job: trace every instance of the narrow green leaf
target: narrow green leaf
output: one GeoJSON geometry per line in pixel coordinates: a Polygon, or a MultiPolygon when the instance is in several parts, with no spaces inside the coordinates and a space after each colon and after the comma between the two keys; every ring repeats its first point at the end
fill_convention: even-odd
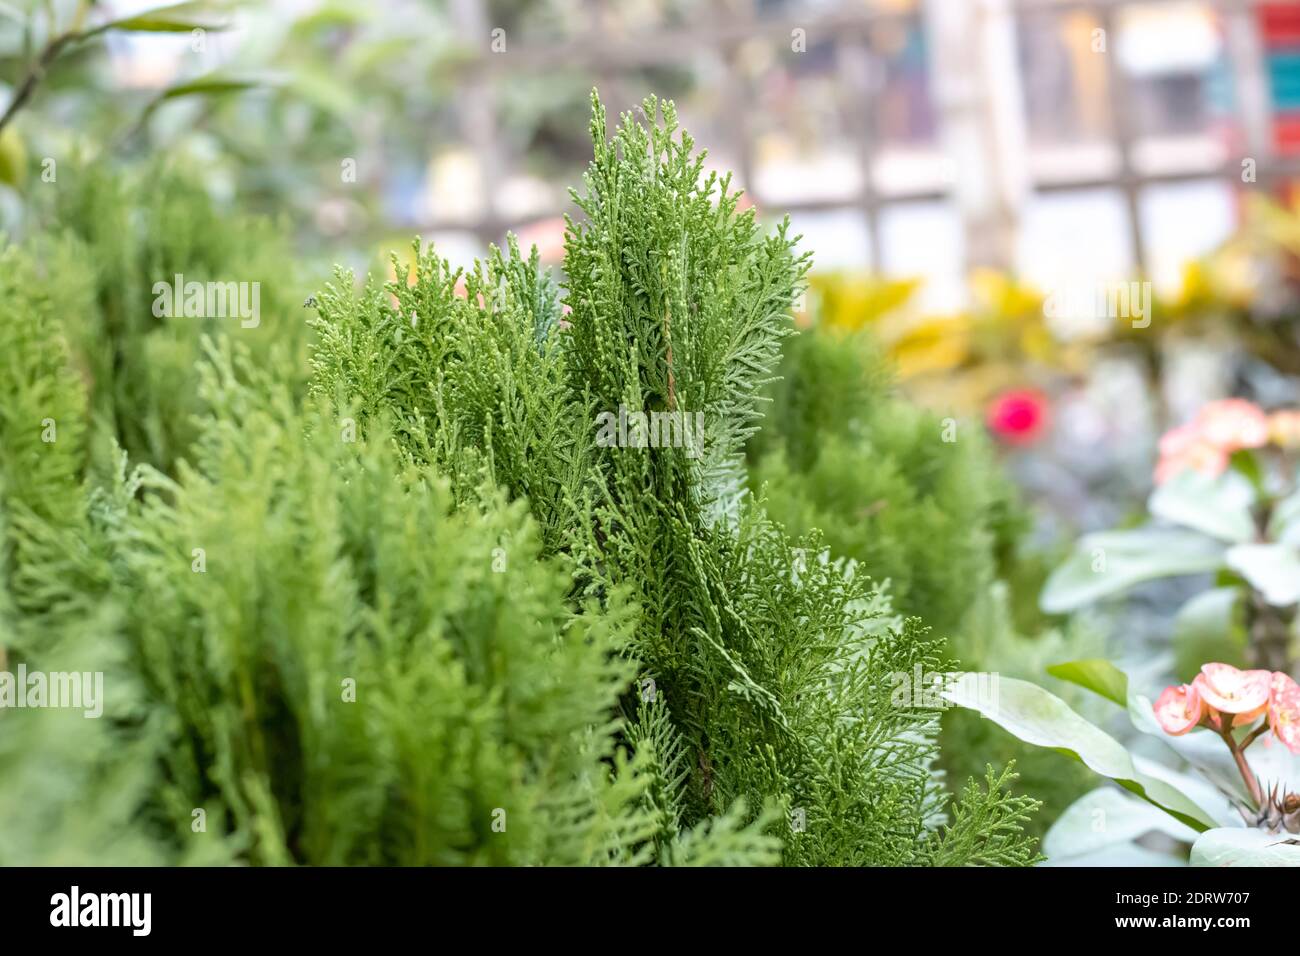
{"type": "Polygon", "coordinates": [[[182,2],[152,9],[130,16],[108,22],[85,32],[86,37],[109,31],[164,33],[188,33],[195,29],[219,31],[228,28],[225,24],[215,23],[205,17],[212,17],[212,12],[199,3],[191,2],[182,2]]]}
{"type": "Polygon", "coordinates": [[[253,78],[242,78],[208,75],[191,80],[184,81],[167,88],[158,95],[158,100],[168,100],[191,95],[210,95],[242,91],[264,85],[265,81],[253,78]]]}
{"type": "Polygon", "coordinates": [[[141,122],[151,116],[153,112],[166,102],[189,96],[214,96],[243,91],[263,85],[267,82],[263,79],[230,77],[209,74],[195,79],[180,82],[160,92],[150,101],[142,112],[141,122]]]}

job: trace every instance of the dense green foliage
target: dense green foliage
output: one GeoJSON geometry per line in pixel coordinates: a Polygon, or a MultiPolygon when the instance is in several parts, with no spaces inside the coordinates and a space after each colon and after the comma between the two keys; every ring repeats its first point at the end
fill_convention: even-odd
{"type": "MultiPolygon", "coordinates": [[[[742,449],[755,427],[789,321],[787,311],[805,266],[784,229],[763,237],[751,212],[739,214],[727,181],[708,176],[666,103],[663,123],[646,128],[627,118],[610,144],[598,103],[592,130],[597,153],[578,204],[586,219],[568,227],[564,323],[555,292],[513,248],[463,275],[428,252],[391,284],[354,295],[352,277],[342,274],[321,298],[320,344],[314,366],[318,390],[367,416],[391,415],[412,461],[433,461],[453,475],[488,477],[531,503],[553,553],[571,563],[576,594],[598,598],[628,587],[640,613],[630,650],[642,666],[638,684],[666,702],[671,749],[687,758],[656,774],[677,784],[660,798],[667,817],[691,823],[744,804],[775,803],[807,824],[786,842],[786,861],[828,864],[1024,859],[1023,845],[980,839],[1020,820],[1028,804],[998,798],[961,828],[936,828],[944,798],[928,768],[935,755],[936,713],[891,703],[889,674],[940,670],[935,643],[913,625],[899,626],[881,592],[850,564],[833,561],[819,536],[791,539],[745,496],[742,449]],[[609,447],[599,442],[601,413],[701,413],[706,423],[704,447],[609,447]]],[[[645,724],[646,693],[624,703],[630,722],[645,724]]]]}
{"type": "Polygon", "coordinates": [[[595,157],[568,233],[564,290],[512,245],[462,273],[424,249],[391,283],[358,286],[344,271],[320,294],[309,372],[298,363],[303,321],[270,239],[239,252],[207,237],[244,227],[184,192],[160,191],[152,225],[134,233],[128,192],[106,187],[68,214],[68,230],[6,251],[0,305],[6,455],[0,467],[4,522],[3,647],[30,667],[104,671],[106,717],[91,721],[56,709],[5,713],[0,758],[0,862],[184,862],[458,864],[1023,864],[1035,856],[1023,829],[1036,801],[1006,793],[1014,774],[992,772],[950,800],[935,770],[939,710],[896,699],[897,677],[947,669],[939,641],[895,614],[886,593],[814,531],[793,538],[748,495],[743,457],[789,329],[788,307],[807,266],[784,227],[767,236],[677,129],[672,105],[646,102],[647,126],[628,117],[610,142],[599,103],[592,123],[595,157]],[[153,316],[146,290],[175,271],[282,283],[258,330],[153,316]],[[702,443],[643,447],[602,440],[602,413],[703,415],[702,443]],[[120,250],[80,283],[62,284],[45,257],[109,243],[101,218],[121,228],[120,250]],[[43,419],[59,419],[57,440],[41,440],[43,419]],[[76,297],[87,307],[70,316],[61,297],[76,297]]]}
{"type": "MultiPolygon", "coordinates": [[[[889,593],[898,612],[922,618],[962,668],[1039,679],[1046,665],[1081,655],[1090,639],[1079,630],[1065,643],[1036,612],[1016,614],[1006,579],[1024,593],[1037,594],[1039,568],[1019,554],[1018,543],[1029,522],[984,435],[975,426],[914,406],[895,392],[889,364],[868,333],[844,333],[815,327],[786,346],[780,380],[770,386],[771,410],[767,424],[749,443],[751,481],[762,491],[768,513],[796,534],[820,528],[833,554],[850,558],[872,579],[889,582],[889,593]]],[[[1036,832],[1090,786],[1087,770],[1023,744],[969,712],[953,712],[944,718],[942,764],[954,785],[981,771],[986,760],[1014,761],[1025,783],[1047,808],[1029,824],[1036,832]]]]}
{"type": "Polygon", "coordinates": [[[49,287],[69,281],[85,289],[82,301],[58,314],[89,388],[100,457],[110,436],[136,461],[169,469],[196,437],[195,413],[200,410],[194,371],[205,335],[230,336],[245,344],[261,367],[275,365],[285,382],[300,386],[306,361],[307,331],[302,303],[309,289],[280,230],[271,222],[226,211],[186,173],[155,161],[127,174],[92,163],[64,169],[57,188],[36,207],[35,218],[48,226],[31,241],[41,269],[50,277],[49,287]],[[186,282],[238,282],[258,286],[259,318],[155,316],[155,283],[174,284],[178,275],[186,282]]]}
{"type": "Polygon", "coordinates": [[[997,576],[1026,519],[1017,511],[1011,486],[995,462],[984,436],[968,423],[959,423],[912,405],[894,393],[887,362],[867,335],[815,330],[799,336],[786,350],[781,379],[772,389],[772,421],[750,446],[752,479],[763,491],[768,512],[797,534],[812,528],[823,529],[834,553],[854,558],[873,579],[888,580],[895,605],[904,613],[919,615],[938,633],[956,639],[966,613],[997,576]]]}

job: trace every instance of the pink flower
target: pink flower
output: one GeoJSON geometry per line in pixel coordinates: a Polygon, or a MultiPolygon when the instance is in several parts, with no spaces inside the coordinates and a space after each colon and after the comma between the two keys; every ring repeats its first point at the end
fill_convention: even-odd
{"type": "Polygon", "coordinates": [[[1167,687],[1160,695],[1154,705],[1155,716],[1162,729],[1171,735],[1180,736],[1188,732],[1199,724],[1205,713],[1204,703],[1193,685],[1184,685],[1167,687]]]}
{"type": "Polygon", "coordinates": [[[1268,707],[1268,720],[1270,728],[1273,732],[1292,753],[1300,754],[1300,686],[1288,674],[1277,672],[1272,675],[1270,700],[1268,707]]]}
{"type": "Polygon", "coordinates": [[[1272,674],[1264,670],[1242,671],[1230,665],[1221,663],[1210,663],[1202,666],[1201,671],[1193,682],[1193,686],[1208,708],[1222,713],[1235,715],[1234,724],[1248,723],[1262,714],[1269,705],[1272,674]]]}
{"type": "Polygon", "coordinates": [[[1228,453],[1241,449],[1262,447],[1269,441],[1269,419],[1261,409],[1253,403],[1242,399],[1225,399],[1209,403],[1200,409],[1195,423],[1204,440],[1228,453]]]}
{"type": "Polygon", "coordinates": [[[1268,443],[1270,432],[1270,420],[1257,405],[1241,399],[1226,399],[1209,403],[1201,408],[1194,421],[1169,431],[1159,441],[1160,458],[1154,474],[1155,484],[1162,484],[1180,472],[1189,469],[1213,476],[1220,474],[1227,468],[1231,454],[1241,449],[1260,447],[1268,443]]]}
{"type": "Polygon", "coordinates": [[[1030,444],[1038,439],[1046,428],[1048,420],[1048,405],[1046,397],[1034,390],[1013,390],[1001,394],[989,406],[986,415],[986,422],[991,431],[1000,439],[1009,444],[1018,445],[1030,444]]]}
{"type": "Polygon", "coordinates": [[[1206,440],[1197,424],[1193,423],[1170,430],[1162,437],[1159,445],[1160,459],[1155,470],[1155,484],[1162,484],[1182,471],[1189,469],[1198,471],[1211,476],[1221,474],[1228,466],[1229,455],[1220,447],[1206,440]]]}
{"type": "Polygon", "coordinates": [[[1198,429],[1194,422],[1172,429],[1163,435],[1159,442],[1159,453],[1162,458],[1171,457],[1180,457],[1196,444],[1204,442],[1198,429]]]}

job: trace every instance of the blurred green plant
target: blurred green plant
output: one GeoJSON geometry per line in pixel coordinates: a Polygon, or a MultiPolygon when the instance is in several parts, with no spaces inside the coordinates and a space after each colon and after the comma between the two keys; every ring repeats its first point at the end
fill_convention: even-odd
{"type": "Polygon", "coordinates": [[[47,225],[30,240],[31,266],[41,280],[34,286],[64,296],[63,286],[82,291],[82,302],[62,316],[62,327],[90,396],[92,415],[101,422],[93,440],[98,463],[111,469],[110,438],[136,460],[169,471],[197,434],[193,417],[199,409],[193,373],[204,335],[228,336],[243,343],[263,366],[275,365],[288,385],[303,386],[309,336],[302,304],[310,286],[281,229],[267,220],[229,211],[210,197],[192,172],[179,163],[155,161],[125,173],[90,163],[65,172],[59,189],[33,206],[33,221],[47,225]],[[157,284],[174,285],[178,274],[192,279],[257,284],[260,316],[257,327],[248,327],[237,317],[156,314],[157,284]]]}
{"type": "MultiPolygon", "coordinates": [[[[7,7],[0,8],[0,34],[0,49],[6,51],[0,65],[17,68],[8,101],[0,116],[0,181],[19,186],[25,175],[25,152],[17,132],[10,127],[12,122],[43,85],[55,81],[64,70],[76,72],[83,48],[110,33],[158,33],[189,34],[197,37],[226,28],[215,16],[232,4],[209,2],[185,2],[166,5],[115,19],[97,20],[94,0],[76,0],[76,4],[33,4],[29,13],[7,7]],[[17,45],[13,43],[15,33],[22,38],[17,45]]],[[[179,96],[225,92],[245,86],[208,77],[159,91],[151,105],[179,96]]]]}
{"type": "Polygon", "coordinates": [[[834,553],[854,559],[874,580],[889,581],[892,600],[901,613],[919,615],[940,635],[957,635],[966,612],[1014,562],[1015,550],[1030,521],[980,429],[921,408],[896,393],[891,363],[869,332],[840,333],[819,327],[795,337],[786,347],[779,380],[768,389],[765,426],[748,444],[751,482],[763,491],[768,512],[796,535],[819,529],[834,553]]]}

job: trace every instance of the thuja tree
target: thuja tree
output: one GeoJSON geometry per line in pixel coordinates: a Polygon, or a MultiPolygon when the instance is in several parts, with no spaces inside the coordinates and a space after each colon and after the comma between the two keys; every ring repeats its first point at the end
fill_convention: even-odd
{"type": "MultiPolygon", "coordinates": [[[[262,324],[199,349],[208,320],[188,324],[151,313],[152,284],[201,260],[243,282],[276,272],[261,253],[206,241],[235,225],[219,210],[196,213],[211,229],[120,233],[133,250],[117,270],[65,268],[114,240],[88,226],[4,250],[0,281],[0,642],[10,667],[103,673],[102,718],[43,707],[6,712],[0,742],[0,863],[510,863],[1020,863],[1033,857],[1020,829],[1034,802],[1006,795],[1007,774],[992,774],[950,804],[932,774],[936,713],[898,695],[897,676],[943,669],[933,641],[896,618],[887,600],[852,564],[832,562],[818,537],[792,539],[747,497],[739,455],[788,326],[785,311],[805,266],[783,229],[766,237],[723,182],[707,177],[668,107],[661,123],[626,122],[611,143],[597,108],[594,162],[569,240],[564,290],[511,246],[463,274],[426,252],[393,283],[356,289],[346,276],[321,294],[309,403],[298,394],[296,296],[268,291],[262,324]],[[153,364],[167,373],[136,387],[153,364]]],[[[156,221],[190,201],[164,190],[156,221]]]]}
{"type": "MultiPolygon", "coordinates": [[[[230,269],[231,256],[196,257],[189,228],[158,232],[157,253],[132,260],[119,272],[71,268],[108,239],[72,235],[85,223],[73,215],[61,230],[0,252],[0,671],[102,675],[95,720],[74,709],[38,707],[0,710],[0,864],[276,863],[429,864],[771,863],[779,859],[779,841],[736,811],[659,840],[652,739],[633,750],[620,740],[619,701],[635,673],[624,652],[632,624],[625,596],[573,601],[563,563],[542,557],[538,523],[491,487],[458,486],[474,507],[458,507],[445,478],[404,458],[377,425],[367,441],[297,402],[291,345],[300,299],[286,311],[268,294],[262,348],[196,347],[209,323],[155,316],[148,300],[152,282],[196,261],[230,269]],[[179,375],[187,390],[112,387],[150,359],[179,375]],[[193,439],[177,461],[182,433],[193,439]]],[[[183,220],[194,201],[169,190],[157,214],[183,220]]],[[[212,210],[222,234],[244,223],[212,210]]],[[[134,189],[111,181],[102,197],[132,195],[134,189]]]]}
{"type": "Polygon", "coordinates": [[[55,517],[25,503],[36,496],[17,484],[26,455],[0,466],[13,533],[7,540],[0,637],[14,667],[103,675],[97,720],[63,709],[30,708],[7,713],[0,745],[0,864],[68,863],[445,864],[772,863],[779,858],[779,841],[736,811],[660,840],[654,739],[633,750],[618,741],[618,701],[634,674],[624,650],[632,624],[625,595],[610,594],[599,609],[569,599],[564,565],[541,557],[537,522],[484,486],[474,507],[455,508],[445,480],[398,457],[389,436],[374,423],[370,441],[356,441],[311,409],[300,412],[285,386],[217,348],[200,366],[204,410],[196,444],[174,479],[149,466],[121,470],[114,481],[89,489],[78,423],[87,402],[56,334],[53,346],[28,353],[45,364],[28,370],[5,365],[0,382],[27,402],[46,403],[58,384],[68,432],[41,478],[67,512],[55,517]]]}
{"type": "Polygon", "coordinates": [[[485,483],[527,501],[540,528],[544,557],[566,564],[574,605],[604,613],[626,594],[637,612],[624,653],[638,670],[619,703],[621,737],[648,765],[657,847],[671,847],[681,831],[726,814],[781,835],[784,862],[798,864],[1027,863],[1034,855],[1020,829],[1034,801],[1006,795],[1007,772],[969,785],[951,807],[933,773],[937,713],[898,691],[897,676],[943,669],[936,645],[915,623],[900,623],[883,594],[850,563],[832,560],[817,534],[794,540],[746,494],[742,447],[761,419],[761,395],[790,329],[788,309],[807,266],[784,225],[765,235],[752,211],[740,212],[728,178],[707,174],[689,136],[678,129],[672,104],[645,103],[645,123],[627,115],[611,141],[597,100],[591,125],[595,155],[567,232],[563,291],[512,245],[464,273],[418,247],[413,270],[396,264],[396,281],[359,290],[344,272],[321,295],[313,378],[316,393],[365,435],[378,425],[392,434],[405,461],[445,472],[461,507],[475,507],[485,483]]]}
{"type": "MultiPolygon", "coordinates": [[[[611,710],[631,674],[620,654],[628,619],[616,597],[600,615],[566,603],[563,568],[538,558],[536,524],[484,488],[479,507],[454,509],[446,485],[431,472],[398,462],[382,430],[362,444],[310,414],[300,419],[283,393],[258,400],[238,385],[233,367],[219,359],[209,369],[208,390],[216,410],[176,483],[146,471],[144,507],[127,510],[122,580],[152,605],[126,625],[148,685],[180,728],[166,751],[161,814],[182,829],[197,805],[222,817],[261,863],[562,864],[633,862],[646,857],[653,820],[643,797],[651,780],[614,747],[611,710]],[[200,573],[176,574],[178,554],[200,573]]],[[[773,849],[748,835],[740,845],[716,849],[760,860],[773,849]]]]}

